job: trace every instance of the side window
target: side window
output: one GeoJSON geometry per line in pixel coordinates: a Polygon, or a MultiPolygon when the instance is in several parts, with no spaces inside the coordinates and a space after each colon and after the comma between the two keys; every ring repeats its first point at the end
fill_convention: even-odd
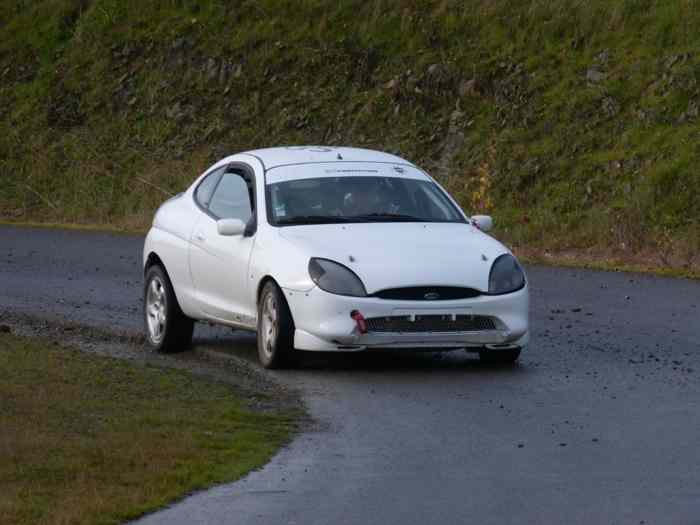
{"type": "Polygon", "coordinates": [[[195,199],[202,207],[207,208],[211,200],[211,197],[219,181],[224,170],[224,168],[217,170],[207,176],[198,186],[195,193],[195,199]]]}
{"type": "Polygon", "coordinates": [[[237,173],[225,173],[221,179],[211,199],[209,206],[209,211],[220,219],[225,218],[235,218],[240,219],[247,224],[253,213],[252,197],[252,188],[243,176],[237,173]]]}

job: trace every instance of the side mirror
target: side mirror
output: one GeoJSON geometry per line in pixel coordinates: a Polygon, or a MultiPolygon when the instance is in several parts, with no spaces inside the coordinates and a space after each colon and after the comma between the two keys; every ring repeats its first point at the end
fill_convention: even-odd
{"type": "Polygon", "coordinates": [[[474,225],[482,231],[485,232],[492,230],[493,226],[493,220],[491,216],[485,215],[475,215],[471,217],[471,218],[474,223],[474,225]]]}
{"type": "Polygon", "coordinates": [[[225,236],[234,236],[241,235],[244,233],[246,226],[242,220],[238,219],[221,219],[217,221],[217,230],[220,235],[225,236]]]}

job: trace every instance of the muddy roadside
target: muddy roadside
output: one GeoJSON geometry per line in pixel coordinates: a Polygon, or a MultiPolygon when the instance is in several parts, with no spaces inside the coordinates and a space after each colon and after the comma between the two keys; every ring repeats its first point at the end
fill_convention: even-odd
{"type": "Polygon", "coordinates": [[[247,360],[227,352],[220,352],[205,345],[194,345],[191,350],[177,354],[158,354],[148,348],[141,334],[125,330],[113,330],[88,326],[54,317],[14,312],[0,309],[0,331],[26,337],[40,337],[50,340],[57,346],[74,348],[82,351],[126,360],[148,366],[185,370],[195,375],[229,385],[249,409],[256,411],[293,411],[299,415],[300,431],[313,425],[299,391],[276,381],[247,360]]]}

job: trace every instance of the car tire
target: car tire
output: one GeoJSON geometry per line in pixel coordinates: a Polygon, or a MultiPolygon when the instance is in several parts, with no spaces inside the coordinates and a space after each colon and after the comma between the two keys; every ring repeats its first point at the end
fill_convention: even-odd
{"type": "Polygon", "coordinates": [[[158,265],[154,265],[147,270],[145,278],[144,291],[144,323],[147,343],[153,349],[160,352],[169,353],[183,351],[189,348],[191,344],[194,326],[194,321],[183,314],[176,297],[170,280],[164,269],[158,265]]]}
{"type": "Polygon", "coordinates": [[[262,366],[269,369],[290,368],[298,365],[298,353],[294,348],[294,324],[288,304],[280,288],[274,282],[269,281],[263,287],[258,304],[257,345],[259,359],[262,366]]]}
{"type": "Polygon", "coordinates": [[[521,354],[521,348],[515,348],[517,349],[495,350],[484,350],[479,352],[479,358],[482,363],[493,364],[511,364],[516,362],[521,354]]]}

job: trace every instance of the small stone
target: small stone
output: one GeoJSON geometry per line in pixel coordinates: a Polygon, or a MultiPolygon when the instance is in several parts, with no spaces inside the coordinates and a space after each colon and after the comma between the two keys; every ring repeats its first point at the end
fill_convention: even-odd
{"type": "Polygon", "coordinates": [[[517,446],[519,448],[524,448],[524,444],[522,443],[518,443],[517,446]]]}
{"type": "Polygon", "coordinates": [[[7,325],[0,325],[0,333],[9,334],[13,333],[12,332],[11,328],[7,325]]]}
{"type": "Polygon", "coordinates": [[[184,47],[186,42],[185,38],[184,37],[180,37],[174,41],[171,47],[174,50],[178,50],[184,47]]]}
{"type": "Polygon", "coordinates": [[[428,67],[427,72],[428,75],[433,76],[439,73],[440,71],[440,65],[438,64],[433,64],[428,67]]]}
{"type": "Polygon", "coordinates": [[[393,78],[385,84],[384,83],[384,88],[387,89],[395,89],[398,84],[398,80],[397,78],[393,78]]]}
{"type": "Polygon", "coordinates": [[[687,110],[681,115],[680,120],[681,122],[685,122],[685,121],[697,119],[700,114],[700,108],[695,101],[690,101],[687,110]]]}
{"type": "Polygon", "coordinates": [[[460,85],[459,90],[459,94],[463,97],[467,95],[478,95],[479,93],[476,81],[476,79],[471,79],[463,81],[460,85]]]}
{"type": "Polygon", "coordinates": [[[455,109],[451,114],[450,117],[450,121],[453,122],[460,120],[464,115],[464,112],[460,111],[459,109],[455,109]]]}
{"type": "Polygon", "coordinates": [[[605,74],[598,70],[594,68],[587,69],[586,77],[587,81],[591,83],[598,83],[605,79],[605,74]]]}
{"type": "Polygon", "coordinates": [[[681,55],[676,54],[674,55],[668,56],[664,61],[664,66],[668,69],[672,68],[679,60],[681,57],[681,55]]]}
{"type": "Polygon", "coordinates": [[[219,65],[216,59],[212,58],[208,58],[206,65],[206,75],[209,80],[213,80],[218,77],[219,71],[219,65]]]}
{"type": "Polygon", "coordinates": [[[602,101],[602,110],[604,114],[610,117],[614,117],[618,114],[620,110],[620,106],[614,98],[610,96],[605,96],[602,101]]]}
{"type": "Polygon", "coordinates": [[[166,116],[171,119],[179,117],[182,113],[182,107],[180,103],[181,102],[176,102],[175,104],[166,109],[166,116]]]}
{"type": "Polygon", "coordinates": [[[577,313],[582,311],[582,308],[579,307],[571,309],[571,312],[577,313]]]}
{"type": "Polygon", "coordinates": [[[560,445],[558,446],[562,447],[566,447],[567,445],[567,443],[562,443],[564,442],[558,444],[560,445]]]}

